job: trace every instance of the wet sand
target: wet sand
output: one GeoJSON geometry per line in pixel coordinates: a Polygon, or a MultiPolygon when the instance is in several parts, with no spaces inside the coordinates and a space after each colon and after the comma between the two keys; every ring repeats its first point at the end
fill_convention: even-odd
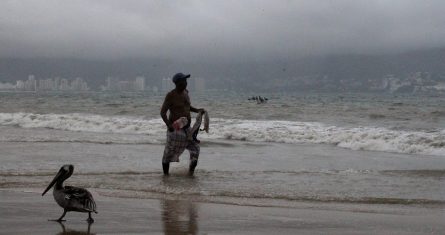
{"type": "Polygon", "coordinates": [[[436,207],[430,208],[424,206],[378,205],[312,204],[302,203],[301,208],[257,207],[198,202],[178,199],[141,199],[119,198],[102,196],[92,189],[97,202],[99,214],[92,215],[95,221],[90,227],[86,221],[87,214],[72,212],[67,214],[66,221],[62,224],[47,220],[57,218],[61,215],[62,211],[54,201],[51,194],[42,197],[36,189],[1,189],[0,194],[0,234],[442,234],[445,229],[445,209],[436,207]]]}

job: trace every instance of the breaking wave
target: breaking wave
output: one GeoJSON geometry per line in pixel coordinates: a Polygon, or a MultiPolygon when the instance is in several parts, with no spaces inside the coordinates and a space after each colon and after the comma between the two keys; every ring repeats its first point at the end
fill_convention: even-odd
{"type": "MultiPolygon", "coordinates": [[[[298,143],[330,144],[354,150],[381,151],[388,152],[445,156],[445,129],[432,132],[393,130],[381,127],[345,127],[331,126],[315,122],[278,121],[264,120],[248,120],[211,118],[210,133],[201,134],[199,138],[204,140],[219,139],[259,142],[298,143]]],[[[159,143],[159,140],[165,138],[165,127],[161,119],[146,119],[142,117],[122,116],[109,116],[77,113],[67,114],[44,114],[22,113],[0,113],[0,125],[24,128],[45,128],[75,132],[112,133],[136,135],[144,135],[144,143],[159,143]]],[[[112,140],[104,143],[121,143],[132,144],[128,141],[112,140]]],[[[3,137],[2,141],[17,141],[17,139],[7,139],[3,137]]],[[[90,140],[75,140],[87,142],[90,140]]],[[[51,139],[45,139],[44,141],[51,141],[51,139]]],[[[60,141],[58,138],[52,141],[60,141]]],[[[36,139],[35,141],[43,141],[36,139]]]]}

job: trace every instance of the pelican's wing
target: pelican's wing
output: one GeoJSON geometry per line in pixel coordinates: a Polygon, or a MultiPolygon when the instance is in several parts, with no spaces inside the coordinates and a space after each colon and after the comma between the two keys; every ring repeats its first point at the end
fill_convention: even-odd
{"type": "Polygon", "coordinates": [[[64,189],[65,199],[71,201],[73,206],[77,207],[80,210],[84,210],[97,213],[96,209],[96,205],[94,200],[90,192],[85,189],[77,187],[69,186],[65,186],[64,189]]]}

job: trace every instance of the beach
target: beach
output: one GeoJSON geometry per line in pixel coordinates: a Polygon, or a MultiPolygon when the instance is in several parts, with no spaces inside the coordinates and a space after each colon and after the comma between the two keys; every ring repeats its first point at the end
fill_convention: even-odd
{"type": "MultiPolygon", "coordinates": [[[[293,156],[292,151],[297,151],[304,157],[299,160],[302,165],[306,156],[312,158],[311,164],[321,166],[323,161],[329,166],[335,163],[327,160],[329,153],[344,156],[337,159],[336,164],[345,166],[349,164],[356,165],[360,162],[367,166],[371,163],[356,158],[357,152],[325,146],[316,153],[314,146],[273,144],[262,148],[253,143],[231,144],[224,142],[210,145],[206,144],[202,147],[203,157],[194,177],[187,177],[187,153],[181,162],[173,166],[171,176],[164,178],[159,165],[159,157],[154,154],[162,151],[163,145],[131,145],[126,147],[102,144],[56,143],[33,143],[0,143],[3,152],[15,157],[7,161],[3,155],[5,166],[12,165],[11,161],[24,168],[22,173],[17,171],[1,174],[0,207],[2,214],[0,234],[88,234],[87,213],[69,212],[62,224],[47,220],[58,218],[62,212],[50,193],[42,197],[41,193],[62,163],[83,162],[66,183],[67,185],[84,186],[90,190],[95,198],[99,213],[93,215],[95,221],[90,228],[90,234],[301,234],[441,234],[444,230],[445,209],[442,202],[431,200],[421,201],[380,199],[359,200],[324,197],[317,198],[303,197],[287,198],[281,194],[260,196],[262,189],[258,188],[256,194],[250,187],[245,191],[233,189],[232,193],[207,195],[207,191],[218,190],[215,179],[217,177],[232,187],[240,187],[236,184],[246,184],[243,174],[237,172],[245,168],[248,174],[266,188],[273,178],[255,176],[253,169],[258,169],[258,164],[253,165],[241,159],[256,151],[255,159],[259,162],[271,152],[280,152],[282,157],[293,156]],[[54,166],[54,172],[44,171],[37,173],[26,173],[26,162],[39,162],[39,166],[54,166]],[[225,174],[212,173],[212,167],[219,158],[221,171],[231,169],[232,179],[225,174]],[[239,161],[235,170],[232,160],[224,159],[224,154],[232,153],[239,161]],[[100,165],[104,172],[92,171],[86,166],[100,165]],[[123,162],[139,162],[139,166],[130,164],[123,162]],[[126,155],[126,158],[118,158],[114,155],[126,155]],[[240,182],[231,184],[238,176],[240,182]],[[118,166],[122,171],[113,172],[118,166]],[[105,158],[110,159],[104,163],[105,158]]],[[[313,172],[296,174],[302,180],[297,184],[307,184],[306,174],[315,177],[313,172]]],[[[377,161],[379,153],[365,152],[363,158],[373,157],[371,161],[377,161]]],[[[424,163],[434,165],[440,164],[440,158],[433,157],[424,163]]],[[[392,168],[388,156],[384,156],[386,167],[392,168]]],[[[339,182],[335,187],[351,190],[339,182]]],[[[406,160],[404,164],[414,163],[406,160]]],[[[332,172],[329,177],[336,177],[332,172]]],[[[354,176],[349,181],[357,180],[354,176]]]]}
{"type": "Polygon", "coordinates": [[[89,189],[96,201],[99,214],[92,214],[95,221],[90,228],[90,234],[311,234],[440,234],[444,232],[445,204],[445,154],[442,98],[417,100],[400,97],[384,97],[367,95],[335,96],[291,96],[273,98],[266,104],[249,103],[238,96],[228,97],[199,96],[197,107],[206,107],[211,115],[210,131],[199,133],[201,151],[194,177],[188,177],[189,152],[183,152],[178,163],[172,163],[169,177],[163,177],[161,163],[166,135],[165,126],[159,116],[159,107],[163,96],[95,93],[82,95],[40,94],[3,94],[0,110],[0,209],[2,213],[0,224],[0,234],[64,234],[83,234],[88,233],[87,214],[69,212],[63,225],[47,220],[59,218],[63,210],[54,202],[51,190],[42,197],[42,193],[63,165],[72,163],[75,172],[63,184],[89,189]]]}

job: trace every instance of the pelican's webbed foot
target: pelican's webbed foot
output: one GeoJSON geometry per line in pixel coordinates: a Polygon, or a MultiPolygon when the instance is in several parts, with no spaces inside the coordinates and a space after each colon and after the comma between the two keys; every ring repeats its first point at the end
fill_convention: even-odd
{"type": "Polygon", "coordinates": [[[65,221],[67,220],[63,220],[63,219],[67,212],[67,210],[64,210],[64,211],[60,218],[59,218],[55,220],[50,220],[48,221],[52,221],[61,222],[65,221]]]}

